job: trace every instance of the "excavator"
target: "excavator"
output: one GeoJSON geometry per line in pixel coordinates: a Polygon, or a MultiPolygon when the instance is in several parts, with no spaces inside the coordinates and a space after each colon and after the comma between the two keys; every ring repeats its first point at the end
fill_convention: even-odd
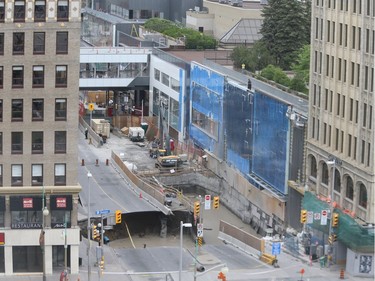
{"type": "MultiPolygon", "coordinates": [[[[158,146],[158,148],[153,151],[153,155],[156,154],[156,158],[155,167],[160,168],[167,167],[176,168],[176,169],[182,165],[182,161],[180,157],[176,155],[171,155],[170,138],[168,132],[168,127],[166,115],[168,108],[168,102],[166,99],[160,98],[159,117],[159,127],[160,125],[159,136],[161,141],[160,145],[163,147],[158,146]]],[[[149,156],[151,156],[151,151],[149,156]]]]}

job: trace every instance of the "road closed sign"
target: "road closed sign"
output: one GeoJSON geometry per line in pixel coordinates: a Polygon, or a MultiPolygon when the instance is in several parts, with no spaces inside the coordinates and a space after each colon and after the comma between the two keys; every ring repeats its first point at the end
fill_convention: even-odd
{"type": "Polygon", "coordinates": [[[321,213],[321,225],[327,225],[328,211],[326,210],[322,210],[321,213]]]}
{"type": "Polygon", "coordinates": [[[211,208],[211,195],[205,195],[205,199],[204,203],[205,201],[204,207],[205,205],[205,210],[210,210],[211,208]]]}

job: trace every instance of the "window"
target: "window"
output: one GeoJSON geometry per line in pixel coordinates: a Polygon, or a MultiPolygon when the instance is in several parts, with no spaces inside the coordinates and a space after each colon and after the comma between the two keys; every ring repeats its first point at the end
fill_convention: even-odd
{"type": "Polygon", "coordinates": [[[3,88],[3,80],[4,82],[3,77],[3,68],[4,67],[0,66],[0,88],[3,88]]]}
{"type": "Polygon", "coordinates": [[[32,102],[32,121],[43,121],[44,117],[44,100],[42,99],[33,99],[32,102]]]}
{"type": "Polygon", "coordinates": [[[323,162],[322,167],[321,182],[326,185],[328,185],[328,168],[326,163],[324,163],[323,162]]]}
{"type": "Polygon", "coordinates": [[[66,131],[55,131],[55,153],[66,153],[66,145],[67,147],[66,140],[66,131]]]}
{"type": "Polygon", "coordinates": [[[160,81],[160,71],[159,70],[155,68],[154,71],[154,79],[158,81],[160,81]]]}
{"type": "Polygon", "coordinates": [[[55,102],[55,120],[58,121],[63,121],[67,119],[67,100],[65,99],[56,99],[55,102]]]}
{"type": "Polygon", "coordinates": [[[348,134],[348,157],[351,157],[352,141],[352,135],[348,134]]]}
{"type": "Polygon", "coordinates": [[[69,9],[68,0],[58,0],[57,5],[57,20],[60,21],[67,21],[69,17],[69,9]]]}
{"type": "Polygon", "coordinates": [[[4,22],[5,20],[5,0],[0,0],[0,22],[4,22]]]}
{"type": "Polygon", "coordinates": [[[0,33],[0,55],[4,55],[4,33],[0,33]]]}
{"type": "Polygon", "coordinates": [[[43,32],[34,32],[33,37],[33,54],[45,54],[45,33],[43,32]]]}
{"type": "Polygon", "coordinates": [[[367,190],[364,184],[361,183],[360,185],[359,192],[359,206],[360,206],[366,209],[367,207],[367,199],[368,201],[367,194],[367,190]]]}
{"type": "Polygon", "coordinates": [[[361,163],[364,164],[365,160],[365,144],[366,146],[365,140],[362,140],[361,143],[361,163]]]}
{"type": "Polygon", "coordinates": [[[0,134],[0,154],[3,154],[3,135],[1,131],[0,134]]]}
{"type": "Polygon", "coordinates": [[[367,115],[366,117],[367,113],[367,105],[365,102],[363,105],[363,118],[362,122],[363,120],[362,125],[364,127],[366,127],[367,115]]]}
{"type": "Polygon", "coordinates": [[[310,175],[315,178],[317,177],[317,166],[315,157],[311,156],[310,169],[310,175]]]}
{"type": "Polygon", "coordinates": [[[353,181],[351,177],[347,176],[346,181],[346,198],[351,199],[349,200],[353,200],[354,192],[353,186],[353,181]]]}
{"type": "Polygon", "coordinates": [[[356,35],[356,28],[354,25],[352,28],[352,49],[355,49],[356,35]]]}
{"type": "Polygon", "coordinates": [[[43,0],[39,0],[35,1],[34,19],[35,22],[45,22],[46,18],[46,2],[43,0]]]}
{"type": "Polygon", "coordinates": [[[179,93],[180,92],[180,88],[179,81],[178,81],[175,79],[171,77],[171,88],[175,91],[179,93]]]}
{"type": "Polygon", "coordinates": [[[336,104],[337,108],[336,109],[336,115],[340,115],[340,106],[341,108],[340,99],[340,95],[341,94],[337,93],[337,99],[336,104]]]}
{"type": "Polygon", "coordinates": [[[361,29],[359,26],[358,31],[358,42],[357,47],[359,51],[361,48],[361,29]]]}
{"type": "Polygon", "coordinates": [[[353,13],[356,13],[357,1],[358,0],[353,0],[353,13]]]}
{"type": "Polygon", "coordinates": [[[4,165],[0,164],[0,186],[3,186],[3,166],[4,165]]]}
{"type": "Polygon", "coordinates": [[[169,87],[169,76],[167,74],[163,73],[162,74],[162,81],[161,82],[165,85],[169,87]]]}
{"type": "Polygon", "coordinates": [[[13,99],[12,102],[12,121],[23,121],[23,100],[21,99],[13,99]]]}
{"type": "Polygon", "coordinates": [[[65,65],[59,65],[61,66],[56,66],[55,81],[55,86],[58,87],[67,87],[67,66],[65,65]]]}
{"type": "Polygon", "coordinates": [[[57,32],[56,37],[56,53],[59,54],[67,54],[68,52],[68,32],[57,32]]]}
{"type": "Polygon", "coordinates": [[[33,71],[32,82],[33,88],[43,88],[44,86],[44,66],[33,66],[33,71]]]}
{"type": "Polygon", "coordinates": [[[336,169],[334,169],[334,190],[339,193],[340,193],[341,189],[341,179],[339,171],[336,169]]]}
{"type": "Polygon", "coordinates": [[[11,142],[12,140],[11,149],[11,153],[14,154],[22,154],[23,152],[23,132],[12,132],[11,135],[11,142]]]}
{"type": "Polygon", "coordinates": [[[0,122],[4,121],[3,120],[3,101],[4,100],[0,99],[0,122]]]}
{"type": "Polygon", "coordinates": [[[23,168],[22,164],[15,164],[11,165],[11,185],[14,186],[22,186],[23,184],[23,168]]]}
{"type": "Polygon", "coordinates": [[[23,55],[24,53],[25,37],[25,33],[21,32],[15,32],[17,33],[13,33],[13,55],[23,55]]]}
{"type": "Polygon", "coordinates": [[[55,164],[55,176],[54,174],[55,180],[55,185],[66,185],[66,164],[55,164]]]}
{"type": "Polygon", "coordinates": [[[23,0],[15,0],[14,7],[14,22],[24,22],[25,20],[25,1],[23,0]]]}
{"type": "Polygon", "coordinates": [[[42,131],[38,131],[36,132],[32,132],[32,144],[31,151],[32,149],[32,154],[42,154],[43,152],[43,133],[42,131]]]}
{"type": "Polygon", "coordinates": [[[32,176],[32,185],[35,186],[42,186],[43,184],[43,165],[41,164],[33,164],[32,167],[32,172],[31,170],[32,176]]]}
{"type": "Polygon", "coordinates": [[[24,78],[24,70],[23,66],[13,66],[12,71],[12,88],[23,88],[24,78]]]}

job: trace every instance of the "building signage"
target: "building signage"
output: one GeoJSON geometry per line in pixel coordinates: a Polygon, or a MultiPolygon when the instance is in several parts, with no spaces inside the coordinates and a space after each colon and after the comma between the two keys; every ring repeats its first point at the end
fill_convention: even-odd
{"type": "Polygon", "coordinates": [[[23,208],[26,209],[32,209],[33,207],[33,198],[23,198],[23,208]]]}
{"type": "Polygon", "coordinates": [[[307,224],[312,224],[313,222],[314,217],[314,213],[312,211],[308,211],[307,214],[307,224]]]}
{"type": "Polygon", "coordinates": [[[66,198],[64,197],[57,197],[56,200],[56,207],[59,208],[66,208],[66,198]]]}
{"type": "Polygon", "coordinates": [[[5,243],[5,233],[0,233],[0,245],[4,245],[5,243]]]}
{"type": "Polygon", "coordinates": [[[327,223],[328,211],[326,210],[322,210],[321,213],[321,225],[327,225],[327,223]]]}
{"type": "Polygon", "coordinates": [[[211,208],[211,195],[205,195],[205,210],[210,210],[211,208]]]}
{"type": "Polygon", "coordinates": [[[198,223],[197,226],[197,237],[203,237],[203,225],[202,223],[198,223]]]}
{"type": "Polygon", "coordinates": [[[28,222],[24,222],[20,223],[12,223],[11,226],[12,229],[41,229],[42,227],[42,223],[28,222]]]}

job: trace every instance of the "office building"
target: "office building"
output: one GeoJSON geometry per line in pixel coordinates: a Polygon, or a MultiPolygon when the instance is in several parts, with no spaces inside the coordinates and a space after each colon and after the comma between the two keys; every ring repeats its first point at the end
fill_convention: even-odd
{"type": "Polygon", "coordinates": [[[0,273],[10,275],[28,272],[43,272],[47,275],[68,266],[72,273],[78,273],[79,237],[80,230],[77,224],[77,209],[79,188],[77,177],[77,142],[78,106],[80,29],[80,1],[55,0],[51,1],[0,0],[0,164],[0,244],[0,273]]]}

